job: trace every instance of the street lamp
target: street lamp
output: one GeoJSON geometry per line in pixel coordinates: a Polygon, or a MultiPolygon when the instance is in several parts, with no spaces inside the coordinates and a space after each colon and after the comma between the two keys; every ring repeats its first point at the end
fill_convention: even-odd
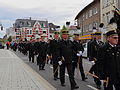
{"type": "Polygon", "coordinates": [[[104,34],[104,30],[103,26],[104,28],[104,23],[100,23],[99,28],[100,33],[101,31],[101,41],[104,41],[103,37],[104,38],[103,36],[104,34]]]}

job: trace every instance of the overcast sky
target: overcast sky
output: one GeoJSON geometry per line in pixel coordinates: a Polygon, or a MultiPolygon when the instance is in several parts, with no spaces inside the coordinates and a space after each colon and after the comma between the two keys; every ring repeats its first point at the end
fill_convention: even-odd
{"type": "MultiPolygon", "coordinates": [[[[27,18],[31,17],[32,19],[47,20],[49,21],[47,22],[51,22],[57,25],[64,25],[66,21],[70,21],[72,25],[75,17],[81,10],[82,9],[94,0],[0,0],[0,23],[2,23],[5,28],[11,27],[15,21],[16,19],[27,18]]],[[[4,32],[5,34],[5,30],[1,32],[0,33],[0,36],[1,38],[1,34],[2,36],[4,32]]]]}

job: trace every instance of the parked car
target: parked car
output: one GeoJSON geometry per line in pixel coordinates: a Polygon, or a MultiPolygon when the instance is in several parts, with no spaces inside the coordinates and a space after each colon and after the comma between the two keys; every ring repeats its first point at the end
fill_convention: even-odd
{"type": "Polygon", "coordinates": [[[83,55],[82,53],[83,58],[87,58],[87,43],[85,43],[83,44],[84,50],[83,55]]]}

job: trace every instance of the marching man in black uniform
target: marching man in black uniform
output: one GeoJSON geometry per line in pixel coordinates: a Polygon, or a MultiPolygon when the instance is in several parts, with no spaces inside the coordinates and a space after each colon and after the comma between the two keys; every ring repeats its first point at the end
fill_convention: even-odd
{"type": "Polygon", "coordinates": [[[79,39],[79,33],[74,33],[74,37],[73,46],[74,51],[72,52],[74,53],[73,56],[73,61],[72,59],[73,67],[73,73],[75,73],[75,69],[76,67],[80,70],[81,76],[83,81],[85,81],[86,77],[85,79],[85,75],[82,63],[82,54],[84,50],[84,49],[79,39]]]}
{"type": "Polygon", "coordinates": [[[59,66],[58,62],[60,57],[60,49],[59,51],[60,47],[60,42],[59,37],[59,33],[60,32],[56,31],[54,33],[54,39],[52,40],[50,40],[48,51],[48,53],[49,57],[48,55],[49,59],[52,59],[53,65],[53,70],[54,80],[57,80],[58,78],[58,64],[59,66]]]}
{"type": "Polygon", "coordinates": [[[95,38],[95,37],[94,33],[91,33],[91,39],[87,44],[87,56],[90,62],[91,58],[90,55],[91,43],[95,38]]]}
{"type": "Polygon", "coordinates": [[[48,45],[45,41],[45,36],[41,36],[41,40],[38,46],[39,46],[38,49],[38,56],[37,60],[38,58],[39,70],[45,70],[45,67],[44,69],[46,60],[47,52],[48,45]]]}
{"type": "MultiPolygon", "coordinates": [[[[94,35],[94,40],[92,40],[89,47],[90,47],[89,54],[90,59],[89,57],[89,59],[92,63],[93,64],[91,68],[90,69],[89,73],[93,74],[94,73],[96,75],[98,75],[98,72],[96,64],[97,59],[97,55],[99,47],[103,45],[103,43],[104,42],[100,41],[101,37],[101,33],[99,32],[95,32],[94,35]]],[[[98,78],[94,77],[93,77],[98,89],[102,88],[101,87],[101,82],[98,78]]]]}
{"type": "Polygon", "coordinates": [[[39,61],[38,57],[40,44],[40,40],[41,39],[37,38],[35,44],[34,42],[35,50],[35,55],[37,56],[36,60],[37,62],[37,66],[39,63],[38,59],[39,61]]]}
{"type": "Polygon", "coordinates": [[[32,38],[28,44],[29,57],[29,61],[30,63],[32,58],[32,63],[34,63],[34,57],[35,53],[34,40],[32,38]]]}
{"type": "Polygon", "coordinates": [[[73,50],[73,46],[72,41],[68,40],[69,36],[68,38],[68,31],[62,31],[62,39],[60,43],[60,51],[61,61],[58,62],[60,66],[60,77],[61,85],[64,86],[65,86],[65,66],[67,69],[68,73],[71,86],[71,90],[73,90],[79,88],[76,83],[74,79],[72,67],[72,62],[73,50]]]}
{"type": "Polygon", "coordinates": [[[120,90],[120,47],[117,46],[118,42],[118,35],[116,31],[117,30],[110,30],[112,31],[108,31],[106,34],[107,38],[107,42],[99,49],[98,54],[98,62],[99,70],[102,70],[100,71],[99,71],[99,75],[102,80],[106,80],[108,82],[105,82],[104,86],[104,90],[113,90],[113,85],[115,88],[115,90],[120,90]]]}

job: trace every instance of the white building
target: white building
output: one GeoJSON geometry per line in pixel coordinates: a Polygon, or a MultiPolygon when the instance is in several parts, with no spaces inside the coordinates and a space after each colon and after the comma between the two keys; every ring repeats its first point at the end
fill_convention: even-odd
{"type": "MultiPolygon", "coordinates": [[[[114,6],[118,8],[119,4],[118,6],[118,1],[120,0],[100,0],[100,3],[101,7],[100,5],[101,9],[101,23],[104,23],[104,26],[107,28],[110,20],[114,15],[114,12],[112,12],[116,9],[112,6],[114,6]]],[[[106,30],[107,30],[108,29],[106,29],[106,30]]]]}
{"type": "Polygon", "coordinates": [[[16,37],[16,33],[14,28],[12,27],[6,29],[6,33],[7,37],[11,36],[14,40],[16,37]]]}

